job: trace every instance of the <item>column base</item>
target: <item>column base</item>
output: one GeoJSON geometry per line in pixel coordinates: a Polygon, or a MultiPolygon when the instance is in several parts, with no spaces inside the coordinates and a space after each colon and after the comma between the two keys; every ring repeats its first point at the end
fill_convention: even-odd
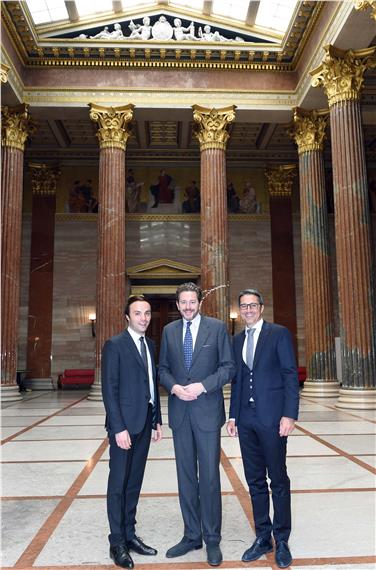
{"type": "Polygon", "coordinates": [[[1,385],[1,399],[2,403],[14,402],[18,401],[23,400],[23,398],[19,391],[19,387],[16,383],[16,385],[1,385]]]}
{"type": "Polygon", "coordinates": [[[225,400],[226,400],[230,399],[231,395],[231,384],[226,384],[223,388],[223,395],[225,400]]]}
{"type": "Polygon", "coordinates": [[[321,380],[315,381],[305,380],[304,385],[301,395],[305,396],[316,397],[323,397],[327,398],[334,397],[338,397],[339,389],[339,383],[336,381],[329,381],[321,380]]]}
{"type": "Polygon", "coordinates": [[[43,378],[32,378],[27,380],[30,384],[32,391],[37,390],[35,391],[42,390],[56,390],[52,377],[48,377],[43,378]]]}
{"type": "Polygon", "coordinates": [[[91,401],[97,401],[101,402],[103,401],[101,388],[101,384],[96,382],[94,382],[91,386],[87,399],[91,401]]]}
{"type": "Polygon", "coordinates": [[[362,389],[358,390],[342,388],[339,391],[339,397],[337,403],[335,404],[335,408],[346,409],[371,410],[376,409],[376,389],[371,390],[369,389],[362,389]]]}

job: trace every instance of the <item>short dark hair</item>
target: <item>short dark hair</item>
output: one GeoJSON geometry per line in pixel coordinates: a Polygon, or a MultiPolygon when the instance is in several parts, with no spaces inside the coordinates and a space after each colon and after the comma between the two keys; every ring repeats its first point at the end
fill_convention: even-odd
{"type": "Polygon", "coordinates": [[[203,295],[202,290],[199,286],[192,282],[188,282],[178,286],[176,292],[176,300],[179,301],[179,298],[181,293],[186,291],[190,292],[195,292],[197,295],[198,301],[201,302],[203,295]]]}
{"type": "Polygon", "coordinates": [[[258,297],[260,305],[264,305],[264,301],[262,296],[260,292],[256,289],[248,288],[250,289],[245,289],[241,291],[240,292],[238,298],[238,303],[240,306],[240,300],[242,296],[247,295],[253,295],[257,297],[258,297]]]}
{"type": "Polygon", "coordinates": [[[150,305],[150,303],[148,299],[143,295],[130,295],[128,298],[124,311],[124,316],[129,316],[130,308],[130,306],[134,303],[139,301],[146,302],[150,305]]]}

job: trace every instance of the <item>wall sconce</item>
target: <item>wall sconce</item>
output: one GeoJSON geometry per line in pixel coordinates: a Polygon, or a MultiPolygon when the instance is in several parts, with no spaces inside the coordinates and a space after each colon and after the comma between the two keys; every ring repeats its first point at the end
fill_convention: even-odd
{"type": "Polygon", "coordinates": [[[94,313],[90,313],[89,315],[89,319],[91,323],[91,327],[92,335],[93,339],[96,335],[95,325],[96,323],[96,314],[94,313]]]}
{"type": "Polygon", "coordinates": [[[237,319],[238,315],[236,312],[232,312],[230,313],[231,327],[231,335],[234,336],[235,330],[235,322],[237,319]]]}

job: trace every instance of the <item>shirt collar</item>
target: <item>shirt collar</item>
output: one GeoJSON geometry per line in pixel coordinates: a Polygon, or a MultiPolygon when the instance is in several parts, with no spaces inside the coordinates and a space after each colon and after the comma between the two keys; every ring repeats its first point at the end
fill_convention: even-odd
{"type": "MultiPolygon", "coordinates": [[[[191,322],[194,327],[196,326],[198,327],[200,323],[201,317],[200,313],[198,313],[191,322]]],[[[185,329],[189,321],[183,318],[183,325],[185,329]]]]}
{"type": "Polygon", "coordinates": [[[141,334],[135,331],[129,326],[128,325],[128,329],[127,329],[132,338],[138,346],[139,342],[139,339],[142,337],[146,338],[145,335],[146,334],[141,334]]]}
{"type": "Polygon", "coordinates": [[[256,324],[250,327],[246,327],[245,329],[245,333],[247,336],[248,330],[253,329],[255,329],[255,332],[260,333],[264,320],[261,318],[256,324]]]}

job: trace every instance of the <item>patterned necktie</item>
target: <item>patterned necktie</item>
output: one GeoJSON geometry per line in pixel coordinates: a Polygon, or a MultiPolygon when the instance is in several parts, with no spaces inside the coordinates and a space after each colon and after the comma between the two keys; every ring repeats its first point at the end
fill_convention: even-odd
{"type": "Polygon", "coordinates": [[[146,348],[143,335],[139,338],[141,345],[141,356],[145,366],[145,367],[148,372],[148,364],[146,348]]]}
{"type": "Polygon", "coordinates": [[[254,333],[256,329],[252,328],[247,331],[247,338],[246,359],[246,363],[250,370],[252,370],[253,366],[254,346],[254,333]]]}
{"type": "Polygon", "coordinates": [[[183,347],[185,364],[188,371],[190,370],[192,360],[193,352],[193,341],[191,332],[190,327],[192,323],[190,322],[192,321],[187,321],[186,331],[184,339],[183,347]]]}

